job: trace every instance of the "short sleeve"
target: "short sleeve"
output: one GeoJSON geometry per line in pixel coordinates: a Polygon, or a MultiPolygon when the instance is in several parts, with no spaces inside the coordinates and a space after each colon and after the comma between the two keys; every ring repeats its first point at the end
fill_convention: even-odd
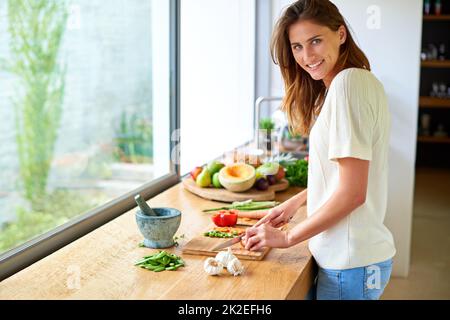
{"type": "Polygon", "coordinates": [[[369,71],[361,69],[351,69],[337,75],[330,87],[331,100],[329,114],[329,141],[328,156],[329,160],[335,161],[340,158],[351,157],[366,160],[372,160],[373,137],[375,124],[375,117],[372,111],[373,104],[371,101],[370,89],[374,88],[371,84],[371,78],[372,74],[369,71]]]}

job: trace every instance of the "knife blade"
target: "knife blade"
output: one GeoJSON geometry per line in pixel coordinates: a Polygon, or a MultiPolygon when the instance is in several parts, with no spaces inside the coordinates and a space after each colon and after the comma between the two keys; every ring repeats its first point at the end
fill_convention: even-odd
{"type": "Polygon", "coordinates": [[[225,242],[217,246],[212,250],[214,251],[218,251],[222,249],[226,248],[240,242],[243,237],[244,237],[245,233],[243,233],[243,234],[239,236],[225,242]]]}

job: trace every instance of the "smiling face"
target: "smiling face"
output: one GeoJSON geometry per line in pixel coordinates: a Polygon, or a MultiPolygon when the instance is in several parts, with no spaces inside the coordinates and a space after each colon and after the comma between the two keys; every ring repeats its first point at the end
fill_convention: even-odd
{"type": "Polygon", "coordinates": [[[336,63],[338,59],[340,45],[344,43],[346,39],[346,30],[344,26],[340,26],[338,30],[334,31],[326,26],[316,24],[309,20],[298,21],[290,26],[288,33],[292,52],[297,63],[315,80],[322,80],[327,88],[334,77],[340,70],[335,70],[336,63]]]}

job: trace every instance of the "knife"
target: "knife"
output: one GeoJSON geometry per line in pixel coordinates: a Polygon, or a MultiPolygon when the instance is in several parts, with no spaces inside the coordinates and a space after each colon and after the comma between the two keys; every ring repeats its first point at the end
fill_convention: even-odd
{"type": "Polygon", "coordinates": [[[241,240],[245,235],[245,233],[244,233],[239,236],[225,242],[217,246],[212,250],[214,251],[218,251],[222,249],[226,248],[240,242],[241,240]]]}

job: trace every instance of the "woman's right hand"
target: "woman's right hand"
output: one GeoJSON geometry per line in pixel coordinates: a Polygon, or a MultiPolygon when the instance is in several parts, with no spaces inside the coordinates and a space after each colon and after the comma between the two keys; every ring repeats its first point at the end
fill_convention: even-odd
{"type": "Polygon", "coordinates": [[[295,214],[296,210],[292,208],[285,203],[283,203],[269,210],[267,214],[254,225],[255,228],[263,224],[267,223],[273,227],[277,228],[289,222],[295,214]]]}

